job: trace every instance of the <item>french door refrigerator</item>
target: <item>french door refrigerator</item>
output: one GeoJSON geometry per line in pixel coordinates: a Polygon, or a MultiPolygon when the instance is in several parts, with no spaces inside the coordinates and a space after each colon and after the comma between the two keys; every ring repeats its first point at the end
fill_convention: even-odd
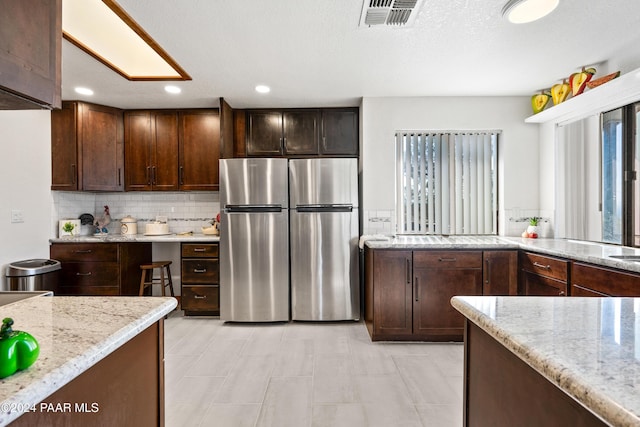
{"type": "Polygon", "coordinates": [[[358,320],[360,316],[360,304],[358,235],[359,231],[358,200],[358,180],[357,159],[320,158],[316,159],[293,159],[289,161],[289,176],[291,300],[292,319],[312,321],[358,320]]]}
{"type": "Polygon", "coordinates": [[[221,212],[220,243],[220,318],[225,321],[248,322],[289,321],[290,317],[289,284],[289,228],[287,159],[259,159],[220,159],[220,198],[221,212]]]}

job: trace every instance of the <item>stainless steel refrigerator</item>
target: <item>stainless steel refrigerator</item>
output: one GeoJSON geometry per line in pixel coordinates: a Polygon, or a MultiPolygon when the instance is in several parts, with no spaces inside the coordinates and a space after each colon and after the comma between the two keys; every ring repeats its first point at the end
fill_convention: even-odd
{"type": "Polygon", "coordinates": [[[325,321],[342,320],[357,320],[360,316],[359,258],[358,247],[359,222],[358,207],[358,180],[357,159],[320,158],[316,159],[293,159],[289,161],[289,186],[291,265],[291,307],[293,320],[325,321]]]}
{"type": "Polygon", "coordinates": [[[290,320],[289,275],[289,228],[287,159],[226,159],[220,161],[220,203],[221,207],[220,248],[220,319],[226,321],[249,322],[286,321],[290,320]]]}

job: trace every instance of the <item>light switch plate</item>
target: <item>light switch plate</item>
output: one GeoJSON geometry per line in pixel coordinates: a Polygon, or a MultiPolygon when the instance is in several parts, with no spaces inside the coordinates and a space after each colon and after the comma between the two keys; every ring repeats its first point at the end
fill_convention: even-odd
{"type": "Polygon", "coordinates": [[[11,223],[22,223],[24,222],[24,218],[22,210],[15,209],[11,211],[11,223]]]}

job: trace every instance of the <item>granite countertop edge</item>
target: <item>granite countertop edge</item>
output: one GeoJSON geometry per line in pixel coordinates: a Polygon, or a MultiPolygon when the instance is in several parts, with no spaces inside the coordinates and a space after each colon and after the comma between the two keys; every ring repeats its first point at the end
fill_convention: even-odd
{"type": "MultiPolygon", "coordinates": [[[[8,425],[24,413],[18,408],[28,408],[41,402],[113,352],[174,309],[177,305],[177,299],[170,297],[152,297],[163,301],[143,315],[114,332],[100,342],[95,344],[79,355],[52,369],[37,379],[31,381],[29,377],[20,377],[20,373],[6,379],[29,383],[20,386],[19,390],[9,397],[0,402],[0,426],[8,425]]],[[[11,305],[18,305],[24,301],[18,301],[11,305]]],[[[45,298],[58,298],[56,297],[41,297],[45,298]]]]}
{"type": "Polygon", "coordinates": [[[611,255],[633,255],[640,256],[640,249],[610,244],[593,242],[546,238],[534,239],[527,239],[519,237],[491,236],[410,236],[393,237],[373,236],[373,240],[368,240],[365,236],[361,245],[373,249],[435,249],[439,250],[454,249],[521,249],[547,255],[565,258],[577,261],[623,270],[640,273],[640,262],[627,261],[611,258],[611,255]]]}
{"type": "Polygon", "coordinates": [[[622,407],[614,400],[585,383],[581,377],[549,356],[544,355],[533,347],[520,342],[507,331],[500,327],[498,323],[465,301],[463,297],[456,296],[451,299],[452,306],[525,363],[585,407],[596,416],[611,425],[640,425],[640,419],[637,415],[622,407]]]}
{"type": "Polygon", "coordinates": [[[218,242],[220,239],[219,235],[207,235],[199,233],[190,234],[171,234],[167,235],[150,235],[138,234],[133,236],[116,234],[108,234],[97,236],[92,235],[54,238],[49,239],[49,243],[121,243],[134,242],[169,243],[182,242],[186,243],[191,242],[218,242]]]}

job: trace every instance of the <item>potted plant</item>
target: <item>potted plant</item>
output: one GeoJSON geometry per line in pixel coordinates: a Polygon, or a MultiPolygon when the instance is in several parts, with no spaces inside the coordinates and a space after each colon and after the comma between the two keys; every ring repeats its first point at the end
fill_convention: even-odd
{"type": "Polygon", "coordinates": [[[541,219],[541,217],[534,216],[534,217],[529,218],[529,224],[526,230],[523,234],[524,237],[533,238],[537,238],[538,236],[538,226],[539,222],[541,219]]]}

